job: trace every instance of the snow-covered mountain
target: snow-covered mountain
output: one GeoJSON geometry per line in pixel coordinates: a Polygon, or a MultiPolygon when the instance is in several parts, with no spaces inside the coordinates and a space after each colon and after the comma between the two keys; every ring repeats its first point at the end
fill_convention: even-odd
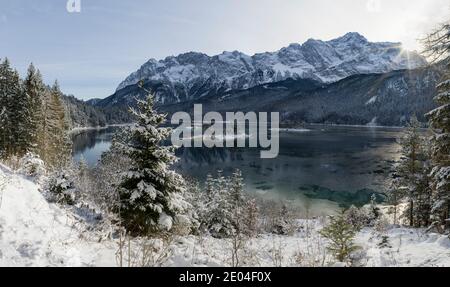
{"type": "MultiPolygon", "coordinates": [[[[213,90],[222,91],[251,88],[263,84],[282,81],[289,78],[296,79],[310,79],[324,83],[335,82],[352,75],[375,73],[384,73],[395,70],[406,69],[412,69],[426,65],[426,60],[417,53],[403,50],[400,43],[391,43],[387,42],[373,43],[358,33],[349,33],[332,41],[323,41],[311,39],[303,44],[292,44],[278,51],[262,53],[251,56],[237,51],[227,52],[211,57],[201,53],[191,52],[175,56],[171,56],[159,61],[151,59],[119,85],[116,93],[129,87],[141,80],[151,83],[157,95],[157,100],[162,104],[174,103],[199,98],[213,90]]],[[[122,97],[128,94],[122,92],[122,97]]]]}

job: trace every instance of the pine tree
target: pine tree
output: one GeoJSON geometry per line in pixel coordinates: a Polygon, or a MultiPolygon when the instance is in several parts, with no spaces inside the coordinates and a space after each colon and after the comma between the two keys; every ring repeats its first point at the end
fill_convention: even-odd
{"type": "Polygon", "coordinates": [[[32,141],[32,133],[31,126],[32,116],[32,112],[31,108],[29,104],[29,99],[28,95],[25,90],[16,70],[14,73],[14,82],[18,84],[18,89],[15,95],[12,105],[11,104],[13,114],[10,118],[12,119],[12,124],[14,125],[13,134],[15,145],[14,154],[20,157],[24,156],[28,151],[31,151],[32,141]]]}
{"type": "Polygon", "coordinates": [[[432,196],[432,225],[441,230],[443,227],[450,230],[450,119],[450,23],[447,23],[442,25],[428,36],[424,41],[425,47],[425,54],[435,62],[439,62],[443,66],[445,71],[442,81],[437,87],[437,94],[435,100],[439,107],[427,114],[434,133],[432,140],[432,161],[431,182],[433,195],[432,196]]]}
{"type": "Polygon", "coordinates": [[[120,202],[116,209],[120,216],[123,224],[130,233],[141,235],[170,229],[178,214],[182,213],[188,205],[184,200],[182,196],[185,189],[184,179],[178,174],[169,168],[177,159],[174,153],[174,146],[163,146],[163,141],[169,137],[171,130],[161,126],[165,121],[165,115],[157,113],[154,109],[154,101],[153,96],[149,95],[146,101],[138,100],[138,110],[131,109],[132,114],[136,117],[137,123],[126,131],[121,141],[116,143],[132,161],[132,167],[125,175],[119,189],[120,202]]]}
{"type": "Polygon", "coordinates": [[[394,178],[396,179],[393,179],[390,186],[390,190],[387,195],[387,203],[391,205],[392,207],[389,211],[389,213],[393,215],[393,222],[394,226],[399,224],[398,207],[405,192],[401,189],[401,182],[398,178],[394,178]]]}
{"type": "Polygon", "coordinates": [[[218,169],[216,178],[213,179],[206,183],[207,193],[211,199],[207,205],[206,210],[206,222],[207,228],[212,235],[218,238],[229,237],[235,230],[235,225],[233,219],[235,215],[233,214],[234,208],[231,195],[231,184],[230,179],[225,178],[222,171],[218,169]]]}
{"type": "Polygon", "coordinates": [[[400,142],[402,149],[402,155],[400,164],[398,168],[398,173],[401,179],[401,186],[400,190],[407,191],[402,197],[407,197],[409,204],[408,211],[407,209],[410,226],[414,226],[414,205],[417,195],[421,192],[418,188],[418,177],[423,164],[420,162],[421,146],[421,138],[419,132],[420,124],[415,116],[413,116],[410,121],[403,137],[400,142]]]}
{"type": "Polygon", "coordinates": [[[21,157],[31,152],[37,154],[46,164],[50,170],[61,168],[68,164],[70,160],[71,142],[68,133],[68,127],[65,107],[62,101],[62,94],[57,83],[50,90],[45,87],[39,71],[31,64],[29,67],[26,79],[22,82],[17,72],[12,68],[6,58],[0,65],[0,157],[17,156],[21,157]]]}
{"type": "Polygon", "coordinates": [[[30,64],[24,83],[25,94],[26,93],[28,97],[28,108],[30,115],[28,131],[28,139],[27,150],[30,150],[36,153],[39,153],[38,140],[42,132],[42,123],[43,119],[42,108],[42,102],[45,95],[45,86],[42,80],[42,77],[39,71],[35,68],[33,64],[30,64]]]}
{"type": "Polygon", "coordinates": [[[245,227],[244,233],[249,236],[253,237],[257,235],[259,230],[259,207],[255,199],[252,199],[247,202],[244,211],[243,223],[245,227]]]}
{"type": "Polygon", "coordinates": [[[17,71],[13,70],[7,58],[0,65],[0,150],[2,155],[7,157],[13,155],[19,154],[20,155],[24,154],[25,145],[24,130],[25,122],[27,118],[26,103],[26,98],[22,89],[20,79],[17,71]]]}
{"type": "Polygon", "coordinates": [[[50,91],[46,94],[43,106],[43,112],[44,116],[42,122],[42,132],[41,139],[38,140],[41,152],[40,156],[47,164],[52,169],[60,169],[68,165],[71,159],[71,141],[68,132],[68,125],[65,110],[61,99],[62,95],[57,80],[50,91]]]}
{"type": "Polygon", "coordinates": [[[246,204],[246,200],[244,196],[244,186],[242,174],[240,170],[236,169],[233,173],[230,179],[230,184],[229,195],[228,195],[230,203],[232,209],[231,216],[232,223],[233,221],[234,232],[239,234],[247,232],[247,227],[245,224],[244,219],[245,209],[247,208],[246,204]]]}
{"type": "Polygon", "coordinates": [[[327,238],[330,242],[327,248],[332,254],[339,262],[343,262],[347,261],[352,253],[359,248],[354,244],[354,238],[356,234],[356,229],[348,223],[343,215],[339,215],[331,218],[331,222],[319,232],[323,237],[327,238]]]}
{"type": "Polygon", "coordinates": [[[416,202],[414,210],[413,209],[415,226],[418,227],[426,227],[430,225],[432,204],[432,196],[431,179],[430,175],[431,171],[431,148],[430,137],[422,136],[421,149],[420,147],[421,152],[420,156],[421,166],[417,176],[416,187],[417,192],[415,197],[416,202]]]}
{"type": "Polygon", "coordinates": [[[10,128],[10,126],[8,114],[9,96],[7,92],[7,88],[8,82],[7,83],[8,72],[10,68],[9,63],[6,58],[0,65],[0,158],[6,158],[9,147],[9,140],[8,136],[10,128]]]}
{"type": "Polygon", "coordinates": [[[380,218],[381,214],[380,208],[378,207],[377,203],[377,199],[376,194],[372,194],[371,196],[369,208],[369,214],[370,220],[372,224],[378,220],[380,218]]]}
{"type": "Polygon", "coordinates": [[[235,207],[241,208],[244,206],[245,202],[245,198],[243,193],[244,191],[244,185],[243,181],[242,172],[238,169],[236,169],[233,173],[231,178],[230,195],[230,199],[232,203],[235,207]]]}

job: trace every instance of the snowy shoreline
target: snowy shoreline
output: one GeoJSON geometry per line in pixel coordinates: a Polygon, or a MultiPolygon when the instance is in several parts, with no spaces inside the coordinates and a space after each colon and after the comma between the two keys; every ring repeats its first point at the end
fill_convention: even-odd
{"type": "Polygon", "coordinates": [[[361,128],[365,128],[369,129],[376,128],[395,129],[399,129],[400,130],[406,128],[402,126],[391,126],[373,125],[375,126],[369,125],[357,125],[337,124],[332,124],[312,123],[306,123],[305,126],[310,126],[329,127],[346,127],[361,128]]]}
{"type": "Polygon", "coordinates": [[[113,124],[104,126],[90,127],[78,127],[72,128],[69,132],[69,134],[79,134],[84,132],[96,130],[97,131],[103,130],[107,129],[111,127],[124,127],[132,125],[129,123],[127,124],[113,124]]]}

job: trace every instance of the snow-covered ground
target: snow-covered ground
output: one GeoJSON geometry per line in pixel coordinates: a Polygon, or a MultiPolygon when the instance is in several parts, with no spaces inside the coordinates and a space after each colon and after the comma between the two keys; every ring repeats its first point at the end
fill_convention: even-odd
{"type": "MultiPolygon", "coordinates": [[[[118,239],[110,239],[102,233],[90,230],[89,226],[80,215],[73,211],[47,202],[36,184],[24,177],[16,174],[4,166],[0,164],[0,266],[117,266],[118,239]]],[[[357,235],[356,242],[361,248],[357,253],[358,264],[364,266],[450,266],[450,241],[448,237],[415,229],[389,227],[380,234],[372,228],[365,228],[357,235]],[[387,243],[380,247],[382,236],[387,236],[387,243]]],[[[326,241],[317,234],[322,225],[322,220],[299,220],[300,230],[291,236],[282,236],[266,234],[245,242],[245,247],[240,252],[240,261],[249,266],[312,266],[335,265],[325,249],[326,241]]],[[[194,236],[175,237],[165,250],[166,256],[155,256],[155,265],[174,266],[231,266],[231,240],[194,236]]],[[[139,241],[132,242],[138,255],[140,251],[139,241]]]]}
{"type": "Polygon", "coordinates": [[[0,179],[6,177],[7,182],[6,187],[0,193],[0,266],[90,266],[114,265],[115,256],[114,251],[115,246],[113,242],[98,243],[87,235],[82,222],[69,212],[53,204],[49,204],[39,191],[37,185],[23,177],[12,173],[9,169],[4,166],[0,165],[0,179]]]}

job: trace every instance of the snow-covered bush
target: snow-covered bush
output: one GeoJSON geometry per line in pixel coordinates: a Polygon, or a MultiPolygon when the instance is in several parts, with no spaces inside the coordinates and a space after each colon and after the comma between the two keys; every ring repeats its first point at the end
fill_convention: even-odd
{"type": "Polygon", "coordinates": [[[48,178],[46,183],[45,190],[48,200],[52,202],[56,202],[60,204],[75,205],[77,198],[77,194],[74,182],[74,176],[70,170],[62,170],[53,172],[48,178]]]}
{"type": "Polygon", "coordinates": [[[45,175],[46,170],[45,168],[45,164],[40,158],[38,155],[31,153],[27,153],[25,156],[20,159],[19,164],[18,172],[21,174],[35,178],[39,178],[45,175]]]}
{"type": "Polygon", "coordinates": [[[352,205],[349,209],[345,211],[344,216],[347,222],[357,230],[359,231],[360,230],[364,227],[371,222],[372,218],[365,209],[360,209],[352,205]]]}
{"type": "Polygon", "coordinates": [[[378,235],[382,236],[382,235],[386,234],[390,226],[389,222],[388,221],[384,216],[381,216],[374,222],[373,227],[374,231],[378,233],[378,235]]]}
{"type": "Polygon", "coordinates": [[[297,214],[295,209],[289,204],[277,201],[269,200],[261,200],[261,199],[257,201],[259,210],[258,213],[259,229],[265,232],[274,234],[283,235],[288,235],[293,233],[299,230],[300,226],[296,220],[297,214]]]}
{"type": "Polygon", "coordinates": [[[222,171],[218,171],[217,178],[208,177],[206,183],[206,189],[204,195],[205,208],[204,213],[202,216],[203,222],[208,232],[214,237],[219,238],[230,237],[233,232],[235,227],[233,223],[233,207],[230,201],[230,195],[229,190],[230,184],[230,180],[223,176],[222,171]]]}
{"type": "Polygon", "coordinates": [[[243,176],[239,170],[235,170],[232,176],[226,178],[219,169],[216,177],[208,175],[205,185],[204,190],[197,190],[191,200],[194,199],[193,205],[197,211],[200,224],[200,230],[217,238],[233,238],[237,236],[255,236],[259,231],[259,208],[256,202],[244,194],[244,189],[243,176]]]}
{"type": "Polygon", "coordinates": [[[271,229],[270,231],[275,234],[282,235],[290,235],[294,233],[297,229],[298,227],[293,213],[289,206],[285,204],[283,204],[279,210],[274,214],[271,229]]]}
{"type": "Polygon", "coordinates": [[[125,172],[131,168],[131,159],[119,150],[117,148],[114,144],[107,152],[103,153],[99,162],[90,172],[90,176],[89,178],[92,185],[90,189],[94,192],[89,193],[89,199],[105,211],[113,211],[118,204],[119,198],[118,188],[122,180],[122,177],[125,172]]]}

